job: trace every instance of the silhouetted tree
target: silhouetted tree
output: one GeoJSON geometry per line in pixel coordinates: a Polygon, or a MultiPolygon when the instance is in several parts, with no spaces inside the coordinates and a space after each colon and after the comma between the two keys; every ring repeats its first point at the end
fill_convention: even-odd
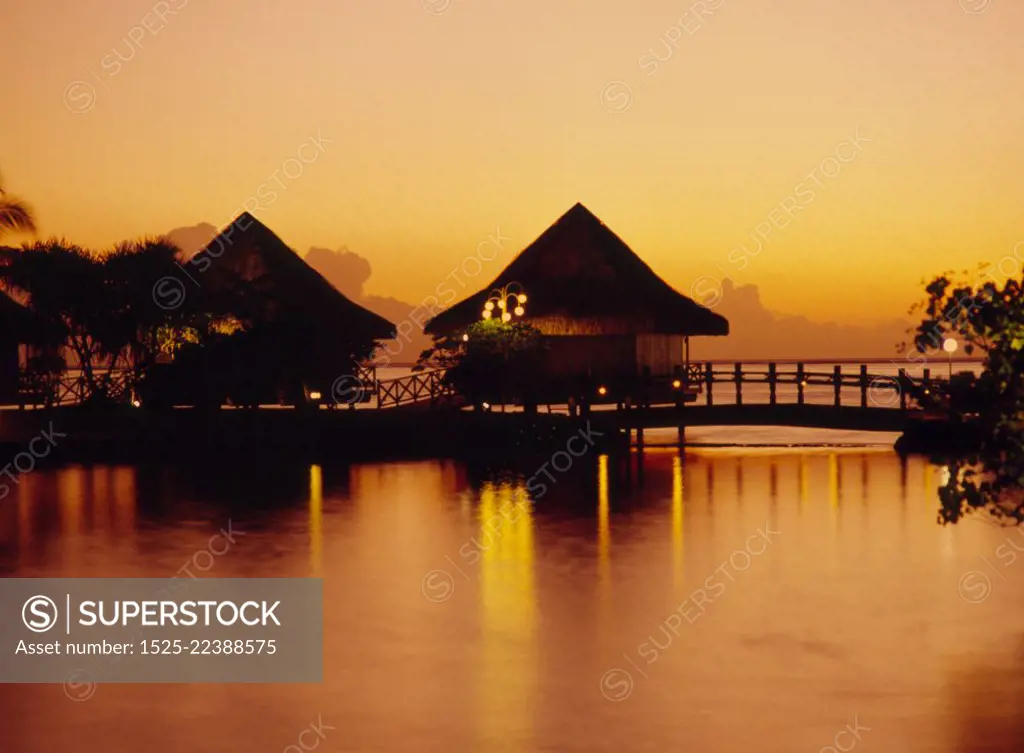
{"type": "Polygon", "coordinates": [[[38,315],[52,335],[51,346],[68,348],[81,372],[86,398],[110,397],[110,369],[127,369],[129,389],[135,386],[170,340],[199,340],[212,326],[213,315],[198,312],[203,300],[196,296],[187,298],[182,306],[172,309],[162,308],[153,297],[153,282],[173,272],[178,250],[164,239],[157,239],[121,244],[102,256],[59,239],[29,245],[11,254],[0,272],[6,285],[21,292],[29,309],[38,315]]]}
{"type": "Polygon", "coordinates": [[[955,522],[971,510],[984,509],[1003,521],[1024,523],[1024,300],[1020,281],[1010,279],[1001,287],[992,282],[976,286],[955,282],[948,276],[940,276],[926,287],[927,298],[922,306],[924,318],[914,334],[914,344],[920,352],[941,348],[947,338],[955,338],[968,354],[979,352],[984,355],[983,372],[978,378],[956,378],[941,399],[941,406],[948,414],[952,422],[978,438],[968,452],[951,460],[949,480],[940,490],[941,508],[939,517],[942,522],[955,522]]]}
{"type": "Polygon", "coordinates": [[[27,298],[26,304],[46,325],[58,344],[64,345],[73,352],[82,371],[84,383],[90,395],[100,391],[93,366],[104,351],[103,342],[108,335],[104,310],[103,269],[100,260],[85,249],[62,240],[51,240],[27,246],[11,256],[2,271],[7,285],[20,290],[27,298]]]}
{"type": "Polygon", "coordinates": [[[217,309],[226,307],[213,305],[212,296],[200,289],[191,295],[182,297],[180,305],[173,307],[161,306],[154,293],[154,282],[180,274],[177,263],[181,251],[165,238],[154,238],[119,244],[103,257],[103,280],[106,314],[109,319],[105,332],[104,350],[112,357],[111,366],[128,368],[136,380],[163,354],[169,357],[186,342],[197,342],[209,334],[219,313],[217,309]]]}
{"type": "Polygon", "coordinates": [[[433,346],[422,353],[415,369],[434,368],[446,368],[445,381],[474,405],[490,402],[498,404],[531,402],[542,366],[544,349],[540,331],[525,322],[506,323],[496,318],[477,321],[466,329],[465,337],[436,337],[433,346]]]}
{"type": "Polygon", "coordinates": [[[17,232],[35,234],[37,230],[33,211],[24,201],[5,192],[3,185],[2,178],[0,178],[0,236],[5,232],[17,232]]]}

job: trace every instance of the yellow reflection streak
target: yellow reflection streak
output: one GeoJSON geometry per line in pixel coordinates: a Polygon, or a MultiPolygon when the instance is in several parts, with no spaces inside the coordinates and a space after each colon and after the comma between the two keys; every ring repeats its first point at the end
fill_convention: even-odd
{"type": "Polygon", "coordinates": [[[33,526],[31,494],[30,477],[26,476],[18,486],[18,529],[19,561],[27,555],[32,539],[32,530],[33,526]]]}
{"type": "Polygon", "coordinates": [[[69,467],[57,472],[57,487],[62,545],[61,554],[66,566],[78,569],[83,563],[83,538],[85,491],[85,470],[80,467],[69,467]]]}
{"type": "Polygon", "coordinates": [[[92,520],[91,527],[93,531],[100,532],[109,537],[111,533],[109,474],[109,467],[94,467],[90,474],[90,484],[92,491],[92,520]]]}
{"type": "Polygon", "coordinates": [[[57,478],[58,494],[60,505],[61,535],[70,539],[78,536],[82,533],[84,490],[84,470],[79,467],[69,467],[58,472],[57,478]]]}
{"type": "Polygon", "coordinates": [[[673,584],[678,585],[682,582],[684,571],[684,510],[683,503],[684,483],[682,458],[677,455],[673,457],[672,474],[672,531],[673,553],[673,584]]]}
{"type": "Polygon", "coordinates": [[[536,623],[536,601],[534,583],[534,540],[532,504],[524,484],[495,486],[489,483],[481,488],[479,515],[480,526],[476,546],[481,552],[481,604],[483,629],[479,684],[481,750],[493,745],[496,740],[503,739],[510,749],[529,750],[533,748],[532,734],[533,712],[529,702],[536,692],[536,651],[534,639],[536,623]],[[509,739],[508,730],[514,730],[524,737],[509,739]]]}
{"type": "Polygon", "coordinates": [[[610,563],[609,558],[610,550],[609,501],[609,479],[608,454],[601,454],[598,459],[598,541],[599,581],[603,594],[607,596],[610,583],[610,563]]]}
{"type": "Polygon", "coordinates": [[[312,577],[320,577],[322,573],[322,548],[323,544],[322,521],[323,494],[322,485],[322,467],[313,464],[310,468],[309,526],[310,566],[312,577]]]}
{"type": "Polygon", "coordinates": [[[134,533],[136,529],[137,498],[135,469],[128,467],[118,467],[114,472],[113,479],[114,503],[116,523],[117,533],[134,533]]]}

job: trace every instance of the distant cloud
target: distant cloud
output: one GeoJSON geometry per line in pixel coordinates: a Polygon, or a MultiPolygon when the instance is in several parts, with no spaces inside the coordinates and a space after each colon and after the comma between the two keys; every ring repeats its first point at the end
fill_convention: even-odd
{"type": "Polygon", "coordinates": [[[311,248],[304,258],[307,263],[321,274],[348,298],[396,324],[408,321],[414,330],[406,335],[408,341],[396,340],[389,342],[387,348],[394,363],[413,363],[424,349],[430,346],[432,338],[422,333],[415,320],[409,316],[417,306],[394,298],[366,294],[363,287],[373,274],[370,262],[356,253],[343,247],[336,251],[324,248],[311,248]]]}
{"type": "Polygon", "coordinates": [[[730,280],[723,282],[721,300],[713,309],[730,320],[730,336],[722,338],[695,338],[692,344],[692,356],[699,360],[787,358],[898,358],[897,345],[908,340],[909,321],[896,320],[868,326],[815,322],[801,316],[779,315],[766,308],[760,298],[760,291],[756,285],[735,286],[730,280]]]}
{"type": "Polygon", "coordinates": [[[318,271],[346,296],[357,302],[363,298],[363,286],[370,278],[372,271],[369,261],[344,247],[336,251],[325,248],[311,248],[304,258],[307,263],[318,271]]]}
{"type": "Polygon", "coordinates": [[[187,258],[192,256],[212,241],[218,235],[218,229],[210,223],[201,223],[195,226],[177,228],[165,234],[183,253],[187,258]]]}

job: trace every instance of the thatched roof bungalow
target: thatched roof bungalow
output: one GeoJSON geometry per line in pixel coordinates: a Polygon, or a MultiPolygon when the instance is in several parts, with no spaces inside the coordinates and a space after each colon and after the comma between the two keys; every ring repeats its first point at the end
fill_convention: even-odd
{"type": "Polygon", "coordinates": [[[425,331],[435,335],[454,335],[480,319],[487,303],[505,285],[528,296],[522,320],[538,328],[548,341],[551,376],[589,375],[595,378],[620,378],[649,373],[654,376],[675,374],[687,364],[690,336],[723,336],[729,333],[729,321],[674,290],[589,210],[578,203],[528,246],[487,286],[428,321],[425,331]]]}
{"type": "Polygon", "coordinates": [[[267,227],[245,211],[188,262],[200,275],[193,274],[200,285],[211,284],[214,289],[225,288],[239,280],[252,286],[266,306],[263,315],[268,320],[283,318],[315,322],[325,333],[340,332],[349,337],[356,335],[376,340],[395,338],[395,325],[349,299],[306,262],[267,227]]]}
{"type": "Polygon", "coordinates": [[[280,400],[293,404],[330,398],[333,383],[339,378],[356,373],[358,361],[370,356],[377,342],[395,337],[395,325],[347,298],[250,213],[243,213],[183,266],[211,312],[222,317],[226,312],[251,325],[245,332],[213,347],[193,369],[224,385],[231,400],[244,404],[280,400]]]}

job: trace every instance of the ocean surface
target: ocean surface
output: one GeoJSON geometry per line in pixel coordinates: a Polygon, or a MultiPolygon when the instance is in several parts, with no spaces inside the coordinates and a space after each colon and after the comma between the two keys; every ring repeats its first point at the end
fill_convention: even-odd
{"type": "Polygon", "coordinates": [[[640,456],[583,455],[532,496],[525,484],[539,469],[499,457],[487,468],[452,460],[325,467],[281,464],[231,466],[209,457],[186,466],[58,466],[25,475],[0,506],[0,571],[6,577],[171,577],[206,551],[211,537],[229,525],[241,535],[200,574],[206,577],[322,577],[325,597],[324,682],[300,685],[0,685],[0,749],[5,753],[143,751],[154,753],[246,751],[600,751],[863,751],[1007,753],[1024,748],[1024,533],[972,518],[952,528],[937,525],[937,489],[945,470],[920,459],[900,460],[887,436],[760,429],[693,429],[691,441],[774,446],[649,448],[640,456]]]}

